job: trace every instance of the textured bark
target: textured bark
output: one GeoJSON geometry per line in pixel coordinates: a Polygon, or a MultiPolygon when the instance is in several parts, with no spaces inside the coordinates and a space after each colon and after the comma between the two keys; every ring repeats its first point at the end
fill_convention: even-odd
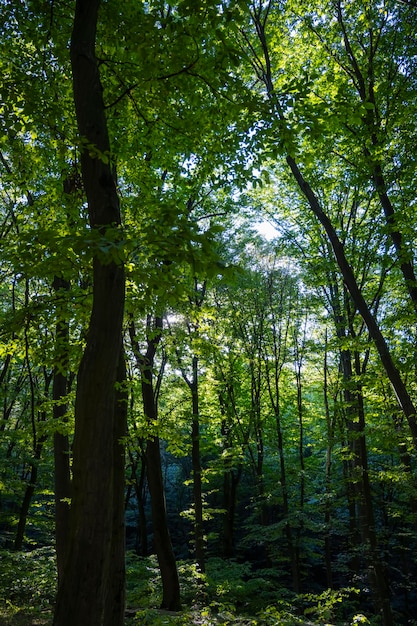
{"type": "MultiPolygon", "coordinates": [[[[119,363],[124,303],[124,269],[122,263],[102,254],[93,258],[93,303],[85,350],[78,373],[75,408],[75,432],[73,450],[73,483],[68,550],[64,573],[59,587],[54,620],[54,626],[108,626],[110,616],[118,615],[111,624],[118,626],[123,624],[123,593],[116,593],[112,582],[114,564],[118,569],[125,544],[115,544],[114,533],[120,539],[120,530],[114,526],[121,514],[114,508],[121,505],[115,495],[120,486],[119,467],[121,463],[116,435],[119,431],[116,386],[119,375],[119,363]]],[[[95,54],[95,40],[99,0],[77,0],[71,45],[74,97],[79,132],[83,147],[81,159],[83,181],[87,196],[90,226],[105,237],[109,229],[120,224],[120,211],[114,176],[108,157],[110,150],[101,84],[95,54]]]]}
{"type": "Polygon", "coordinates": [[[113,506],[113,520],[110,553],[111,564],[109,589],[103,624],[107,626],[119,625],[124,623],[125,596],[125,510],[124,503],[125,481],[125,450],[123,441],[127,433],[127,409],[128,395],[126,389],[126,371],[124,350],[120,349],[115,400],[115,411],[113,444],[114,448],[113,506]]]}

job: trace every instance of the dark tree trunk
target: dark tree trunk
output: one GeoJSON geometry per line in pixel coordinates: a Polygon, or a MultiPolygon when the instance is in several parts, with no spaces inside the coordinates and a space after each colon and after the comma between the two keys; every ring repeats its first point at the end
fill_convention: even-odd
{"type": "Polygon", "coordinates": [[[148,555],[148,546],[147,523],[145,506],[146,464],[146,457],[144,452],[141,458],[141,471],[136,491],[138,504],[140,536],[140,554],[144,557],[148,555]]]}
{"type": "Polygon", "coordinates": [[[362,373],[358,353],[355,353],[355,395],[357,411],[357,417],[354,421],[352,430],[355,455],[354,459],[362,479],[355,483],[359,523],[362,543],[367,551],[367,561],[371,587],[373,589],[375,606],[377,612],[380,616],[384,626],[394,626],[391,608],[391,600],[387,574],[382,562],[379,548],[374,516],[373,504],[369,474],[367,448],[365,434],[365,413],[363,396],[360,378],[362,373]]]}
{"type": "MultiPolygon", "coordinates": [[[[115,510],[121,504],[123,511],[123,499],[114,495],[120,487],[121,450],[116,436],[124,429],[119,425],[120,411],[117,407],[116,383],[120,375],[120,355],[122,347],[122,327],[124,304],[124,265],[103,253],[93,258],[93,303],[85,350],[78,373],[75,407],[75,432],[73,450],[73,482],[68,549],[64,572],[58,591],[54,620],[54,626],[107,626],[113,618],[112,626],[123,626],[124,594],[111,583],[115,568],[118,573],[125,546],[120,541],[119,519],[122,513],[115,510]]],[[[95,41],[99,0],[77,0],[71,44],[71,56],[75,105],[79,132],[84,146],[81,157],[83,181],[87,196],[90,225],[104,238],[111,237],[113,242],[120,220],[119,204],[114,176],[108,157],[110,150],[102,91],[95,53],[95,41]]]]}
{"type": "MultiPolygon", "coordinates": [[[[156,436],[148,440],[147,447],[147,469],[148,483],[151,499],[152,520],[154,539],[154,543],[160,569],[163,589],[163,596],[160,608],[177,612],[181,607],[179,582],[175,557],[172,546],[168,525],[161,464],[160,447],[159,438],[156,436]]],[[[145,395],[149,392],[145,391],[145,395]]]]}
{"type": "Polygon", "coordinates": [[[376,610],[381,615],[383,626],[393,626],[393,620],[391,611],[389,587],[379,551],[374,518],[373,505],[369,475],[367,451],[365,432],[365,416],[360,378],[362,373],[359,361],[359,355],[355,353],[355,371],[353,371],[351,354],[349,350],[343,350],[341,354],[344,385],[344,401],[351,457],[351,466],[350,478],[354,495],[354,503],[358,528],[360,534],[359,541],[364,556],[376,610]]]}
{"type": "Polygon", "coordinates": [[[120,352],[117,376],[117,383],[115,400],[114,434],[113,439],[114,455],[113,502],[113,517],[110,558],[111,562],[109,592],[107,596],[107,602],[103,626],[112,626],[124,623],[125,594],[125,511],[124,502],[125,480],[125,450],[123,441],[127,433],[127,408],[128,396],[126,388],[126,376],[125,357],[123,347],[120,352]]]}
{"type": "Polygon", "coordinates": [[[43,445],[39,441],[34,452],[34,458],[30,468],[29,481],[26,487],[19,513],[19,519],[16,533],[13,548],[17,551],[21,551],[23,547],[24,536],[30,505],[36,488],[38,473],[38,462],[40,458],[43,445]]]}
{"type": "Polygon", "coordinates": [[[237,499],[237,489],[242,473],[242,465],[239,465],[238,470],[226,469],[225,468],[223,480],[223,506],[224,510],[223,519],[222,550],[224,558],[231,558],[234,554],[234,533],[237,499]]]}
{"type": "MultiPolygon", "coordinates": [[[[152,521],[155,547],[161,574],[163,593],[161,608],[168,610],[178,611],[181,607],[179,579],[168,524],[161,461],[159,437],[155,434],[150,436],[147,442],[146,460],[148,484],[151,500],[152,521]]],[[[144,356],[140,355],[133,323],[129,326],[132,345],[141,373],[143,407],[146,419],[153,429],[157,421],[158,414],[153,382],[153,372],[156,350],[161,337],[162,325],[162,318],[158,317],[155,320],[155,327],[152,331],[152,337],[148,332],[147,343],[147,350],[144,356]]],[[[151,319],[148,315],[147,326],[150,332],[151,319]]]]}
{"type": "MultiPolygon", "coordinates": [[[[136,537],[135,549],[137,554],[144,557],[148,556],[147,526],[145,505],[146,501],[146,454],[143,448],[142,440],[140,440],[140,454],[135,458],[133,452],[129,452],[130,463],[131,467],[131,481],[132,481],[138,509],[138,529],[136,537]],[[140,462],[140,471],[138,476],[138,466],[140,462]]],[[[126,507],[131,495],[127,495],[125,502],[125,509],[126,507]]]]}

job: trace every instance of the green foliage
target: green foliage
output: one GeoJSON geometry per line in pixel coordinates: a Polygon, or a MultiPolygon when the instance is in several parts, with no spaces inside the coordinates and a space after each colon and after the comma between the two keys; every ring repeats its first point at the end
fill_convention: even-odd
{"type": "MultiPolygon", "coordinates": [[[[11,552],[4,550],[0,550],[0,604],[7,608],[6,615],[11,614],[16,616],[16,623],[19,624],[19,613],[23,612],[27,621],[43,613],[47,615],[52,608],[55,600],[56,586],[56,567],[54,550],[49,547],[45,547],[26,552],[11,552]]],[[[1,608],[0,617],[3,617],[1,608]]]]}
{"type": "MultiPolygon", "coordinates": [[[[158,612],[161,594],[157,562],[127,555],[128,603],[139,610],[136,623],[187,623],[296,624],[307,618],[367,623],[354,597],[347,596],[354,575],[352,561],[366,572],[367,546],[352,531],[360,519],[358,443],[365,444],[378,543],[395,589],[413,596],[416,546],[415,454],[407,425],[401,416],[363,322],[346,289],[329,242],[288,169],[285,156],[294,157],[339,236],[362,293],[373,310],[412,396],[416,396],[416,312],[401,273],[401,263],[412,260],[417,225],[415,208],[416,75],[415,5],[411,2],[277,2],[144,2],[102,3],[97,47],[112,148],[106,155],[77,137],[67,48],[72,16],[65,3],[16,2],[1,2],[0,84],[0,327],[0,479],[2,536],[12,538],[32,465],[39,469],[35,497],[29,511],[27,541],[45,540],[51,532],[52,438],[55,431],[72,436],[74,388],[54,405],[68,401],[68,414],[59,423],[52,421],[51,378],[54,367],[73,380],[80,361],[91,307],[91,267],[93,258],[126,266],[126,324],[156,311],[167,316],[172,332],[164,332],[156,362],[166,367],[160,390],[158,420],[150,426],[143,417],[137,364],[128,348],[130,428],[127,444],[133,460],[140,460],[146,437],[157,432],[169,454],[165,470],[167,498],[175,527],[193,519],[189,390],[181,374],[189,372],[192,355],[198,357],[204,530],[209,554],[219,555],[225,520],[234,506],[234,547],[240,552],[262,541],[272,566],[254,571],[249,564],[209,557],[204,578],[187,561],[179,564],[185,605],[205,591],[207,607],[175,616],[158,612]],[[94,157],[116,165],[124,228],[90,229],[79,162],[83,145],[94,157]],[[275,225],[275,240],[261,240],[253,225],[266,218],[275,225]],[[326,591],[324,556],[326,548],[332,575],[343,589],[326,591]],[[287,593],[292,569],[298,570],[304,596],[287,593]],[[360,434],[356,400],[364,401],[365,425],[360,434]],[[351,354],[352,376],[343,376],[342,356],[351,354]],[[69,342],[59,340],[58,325],[69,323],[69,342]],[[68,281],[68,289],[53,288],[56,277],[68,281]],[[386,220],[386,195],[394,209],[392,219],[386,220]],[[403,249],[392,243],[393,229],[400,235],[403,249]],[[196,306],[196,291],[205,291],[204,303],[196,306]],[[237,487],[233,504],[228,500],[230,484],[237,487]]],[[[2,556],[1,580],[5,600],[15,606],[53,598],[47,551],[2,556]],[[22,584],[13,586],[11,571],[22,584]]],[[[145,337],[146,327],[138,322],[138,336],[145,337]]],[[[366,575],[357,584],[367,589],[366,575]]]]}
{"type": "Polygon", "coordinates": [[[320,594],[304,594],[303,598],[310,606],[304,609],[304,614],[307,616],[312,616],[319,621],[327,622],[338,621],[344,616],[339,614],[342,608],[345,616],[347,612],[347,608],[345,600],[359,593],[359,589],[349,588],[348,589],[336,590],[329,589],[320,594]]]}

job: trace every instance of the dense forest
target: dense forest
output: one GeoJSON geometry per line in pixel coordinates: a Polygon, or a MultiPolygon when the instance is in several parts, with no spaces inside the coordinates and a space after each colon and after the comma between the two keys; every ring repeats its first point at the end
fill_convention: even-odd
{"type": "Polygon", "coordinates": [[[0,273],[0,605],[0,625],[119,626],[126,624],[231,624],[246,625],[336,624],[417,625],[417,281],[416,277],[417,5],[413,0],[171,0],[75,0],[1,0],[0,5],[0,273]]]}

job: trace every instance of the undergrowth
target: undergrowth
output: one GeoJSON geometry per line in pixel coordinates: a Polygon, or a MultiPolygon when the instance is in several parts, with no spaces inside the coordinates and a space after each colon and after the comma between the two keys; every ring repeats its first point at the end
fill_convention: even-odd
{"type": "MultiPolygon", "coordinates": [[[[183,610],[176,614],[159,609],[162,593],[158,564],[155,557],[141,558],[130,552],[126,560],[126,599],[127,609],[126,626],[193,626],[229,625],[234,626],[267,626],[324,625],[328,624],[352,626],[363,624],[378,625],[378,620],[360,614],[357,607],[356,589],[347,589],[335,591],[327,590],[320,594],[297,595],[280,587],[272,569],[251,572],[250,564],[216,558],[207,560],[207,572],[203,576],[192,562],[182,562],[178,564],[181,587],[183,610]]],[[[54,550],[49,547],[25,552],[0,551],[0,626],[50,626],[52,619],[53,606],[56,590],[56,574],[54,550]]]]}

